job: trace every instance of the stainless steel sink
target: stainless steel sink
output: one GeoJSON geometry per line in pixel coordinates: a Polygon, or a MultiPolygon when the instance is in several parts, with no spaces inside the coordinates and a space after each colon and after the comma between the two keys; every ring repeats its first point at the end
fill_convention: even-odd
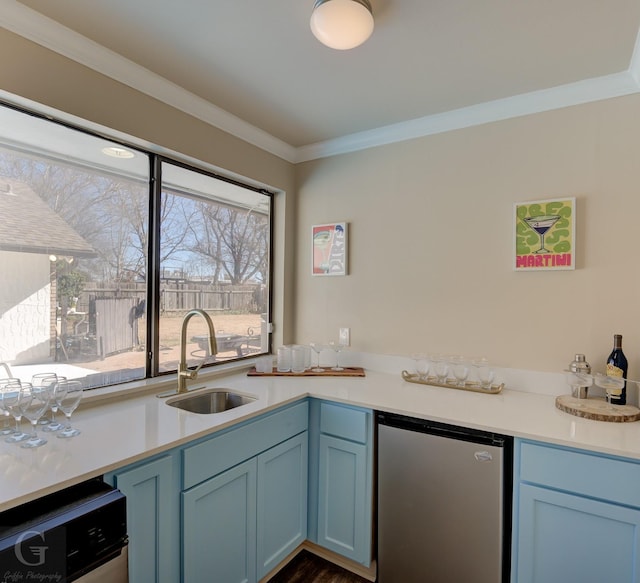
{"type": "Polygon", "coordinates": [[[257,397],[222,388],[207,389],[199,390],[191,394],[180,395],[167,400],[167,405],[191,412],[201,414],[211,414],[223,412],[255,401],[257,397]]]}

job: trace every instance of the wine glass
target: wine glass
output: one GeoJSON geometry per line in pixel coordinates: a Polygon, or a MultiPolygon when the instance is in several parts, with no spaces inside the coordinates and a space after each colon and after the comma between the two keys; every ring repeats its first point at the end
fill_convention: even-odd
{"type": "Polygon", "coordinates": [[[23,414],[30,422],[32,426],[32,433],[29,438],[20,446],[24,448],[34,448],[39,447],[47,443],[46,439],[37,436],[37,426],[40,419],[48,409],[51,396],[48,386],[33,387],[30,383],[23,383],[20,390],[23,394],[23,398],[19,406],[23,414]]]}
{"type": "Polygon", "coordinates": [[[464,356],[453,356],[451,360],[452,371],[455,378],[457,382],[457,386],[464,387],[469,373],[469,366],[464,356]]]}
{"type": "Polygon", "coordinates": [[[418,379],[423,381],[428,378],[429,367],[430,363],[426,355],[422,353],[415,353],[410,356],[415,362],[415,371],[418,377],[418,379]]]}
{"type": "Polygon", "coordinates": [[[486,389],[490,389],[495,376],[495,372],[489,361],[484,357],[473,360],[473,365],[476,369],[479,382],[481,387],[486,389]]]}
{"type": "Polygon", "coordinates": [[[596,385],[605,390],[606,397],[606,401],[608,404],[607,411],[616,412],[617,410],[616,406],[612,404],[611,400],[613,396],[617,396],[621,394],[624,387],[625,379],[621,377],[613,377],[600,374],[594,376],[596,385]]]}
{"type": "Polygon", "coordinates": [[[68,380],[57,382],[54,391],[54,398],[58,404],[58,408],[65,414],[66,420],[65,426],[57,435],[58,438],[69,438],[74,437],[80,434],[80,430],[71,427],[70,420],[72,414],[79,404],[82,397],[83,391],[82,383],[80,381],[68,380]]]}
{"type": "Polygon", "coordinates": [[[49,406],[52,413],[50,422],[42,428],[42,431],[47,432],[53,432],[58,431],[64,427],[64,425],[56,420],[56,414],[59,408],[59,406],[55,398],[55,389],[58,382],[62,382],[68,380],[63,376],[57,376],[56,381],[49,385],[48,389],[50,395],[49,406]]]}
{"type": "Polygon", "coordinates": [[[331,367],[331,370],[336,371],[344,371],[344,368],[340,364],[339,359],[340,353],[344,348],[344,346],[338,342],[332,341],[328,343],[330,347],[336,354],[336,361],[335,366],[331,367]]]}
{"type": "MultiPolygon", "coordinates": [[[[32,387],[38,387],[49,388],[57,379],[56,373],[52,372],[45,372],[43,373],[37,373],[32,375],[31,382],[32,387]]],[[[44,416],[40,420],[40,424],[47,425],[52,421],[44,416]]]]}
{"type": "Polygon", "coordinates": [[[312,368],[310,372],[324,372],[324,369],[320,365],[320,354],[325,348],[323,344],[319,342],[309,342],[309,345],[314,352],[316,353],[317,357],[317,363],[316,367],[312,368]]]}
{"type": "Polygon", "coordinates": [[[14,382],[21,382],[16,378],[8,378],[0,380],[0,414],[4,419],[3,425],[0,429],[0,435],[5,436],[14,433],[14,429],[10,425],[9,418],[12,416],[8,408],[4,402],[4,396],[5,388],[9,383],[14,382]]]}
{"type": "Polygon", "coordinates": [[[30,385],[30,383],[22,383],[18,379],[8,383],[3,389],[3,404],[11,414],[15,421],[15,429],[14,433],[5,438],[5,442],[10,443],[17,443],[29,439],[30,435],[20,430],[20,424],[23,414],[21,408],[23,399],[29,396],[21,391],[22,385],[30,385]]]}
{"type": "Polygon", "coordinates": [[[437,382],[441,384],[446,384],[447,376],[449,372],[449,363],[446,357],[439,356],[435,356],[432,360],[434,367],[434,372],[437,378],[437,382]]]}

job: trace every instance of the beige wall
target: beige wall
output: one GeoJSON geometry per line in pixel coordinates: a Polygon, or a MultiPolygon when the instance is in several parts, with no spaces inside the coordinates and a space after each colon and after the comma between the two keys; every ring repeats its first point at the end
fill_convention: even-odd
{"type": "Polygon", "coordinates": [[[339,326],[351,327],[353,350],[405,355],[418,351],[484,355],[503,366],[557,372],[566,368],[576,352],[584,352],[596,371],[602,369],[615,333],[622,333],[632,378],[640,378],[640,276],[638,265],[640,214],[640,96],[632,96],[480,126],[302,164],[297,168],[298,180],[296,341],[336,339],[339,326]],[[577,270],[559,272],[515,272],[512,268],[512,215],[514,202],[570,196],[577,197],[577,270]],[[343,219],[350,223],[350,274],[346,277],[312,277],[310,273],[310,225],[343,219]]]}
{"type": "Polygon", "coordinates": [[[274,277],[274,320],[282,325],[275,327],[275,339],[278,343],[292,334],[293,320],[291,291],[293,287],[294,219],[295,206],[293,165],[281,159],[158,101],[14,34],[0,28],[0,76],[1,82],[0,89],[75,116],[207,163],[281,191],[276,198],[275,252],[276,270],[274,277]]]}

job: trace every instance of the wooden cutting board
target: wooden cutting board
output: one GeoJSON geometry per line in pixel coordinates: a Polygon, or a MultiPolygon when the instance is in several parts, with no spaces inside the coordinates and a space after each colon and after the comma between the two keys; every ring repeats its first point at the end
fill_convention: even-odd
{"type": "Polygon", "coordinates": [[[628,405],[614,405],[615,411],[611,410],[609,405],[603,398],[594,398],[580,399],[567,395],[561,395],[556,398],[556,407],[565,412],[582,418],[600,421],[611,422],[634,422],[640,420],[640,409],[634,406],[628,405]]]}
{"type": "Polygon", "coordinates": [[[319,377],[365,377],[365,370],[361,367],[344,367],[344,370],[340,371],[335,371],[328,367],[319,367],[324,370],[321,372],[316,372],[309,370],[300,373],[288,372],[278,372],[276,368],[274,367],[271,372],[264,373],[260,373],[255,370],[254,366],[248,371],[247,376],[283,376],[306,377],[312,376],[319,377]]]}

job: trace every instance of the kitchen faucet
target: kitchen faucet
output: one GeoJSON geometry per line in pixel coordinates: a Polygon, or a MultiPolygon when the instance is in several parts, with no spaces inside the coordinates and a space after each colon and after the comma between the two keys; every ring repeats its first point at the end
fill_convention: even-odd
{"type": "Polygon", "coordinates": [[[183,321],[181,330],[180,359],[178,370],[178,385],[177,394],[187,393],[186,383],[187,379],[194,380],[197,376],[198,372],[204,363],[206,354],[201,363],[194,369],[188,369],[186,361],[186,336],[188,324],[192,317],[199,315],[204,319],[208,327],[209,333],[209,352],[211,356],[217,354],[217,345],[215,337],[215,330],[211,319],[207,313],[200,309],[191,309],[185,316],[183,321]]]}

